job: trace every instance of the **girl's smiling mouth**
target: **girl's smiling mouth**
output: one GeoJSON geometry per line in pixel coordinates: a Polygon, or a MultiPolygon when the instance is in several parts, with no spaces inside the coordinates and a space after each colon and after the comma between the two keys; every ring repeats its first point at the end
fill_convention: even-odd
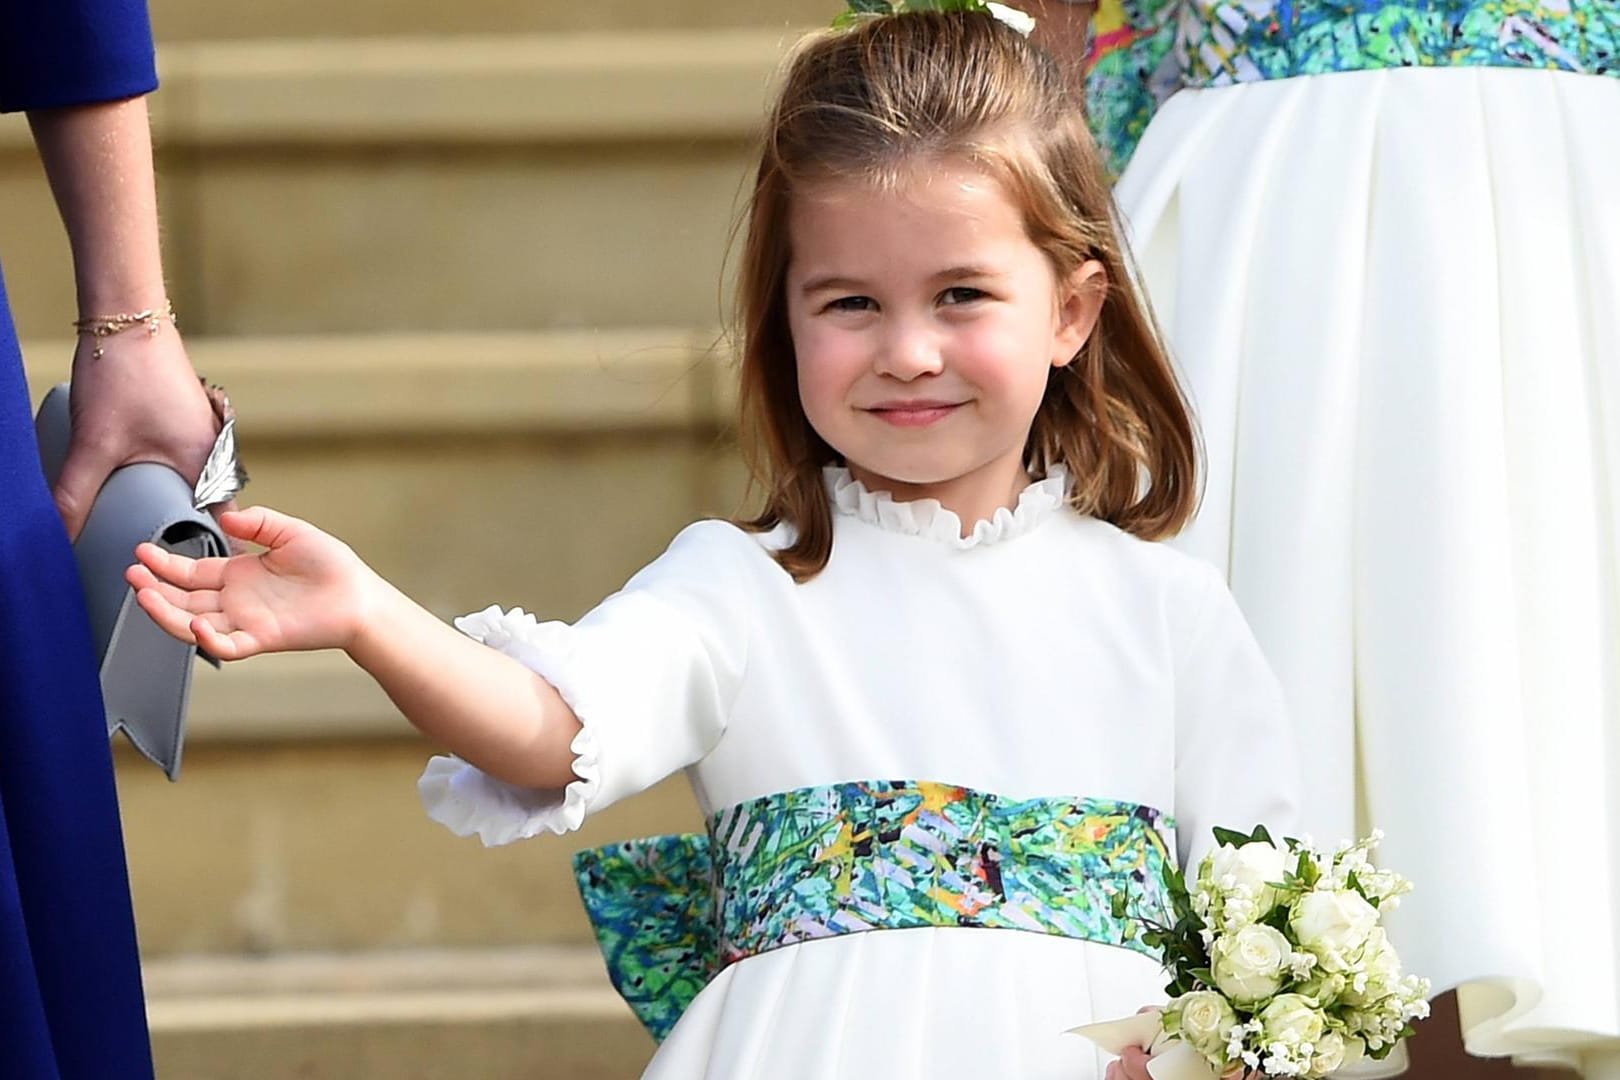
{"type": "Polygon", "coordinates": [[[882,401],[875,405],[864,407],[864,411],[892,425],[902,427],[922,427],[931,425],[944,419],[966,404],[966,402],[951,402],[928,399],[882,401]]]}

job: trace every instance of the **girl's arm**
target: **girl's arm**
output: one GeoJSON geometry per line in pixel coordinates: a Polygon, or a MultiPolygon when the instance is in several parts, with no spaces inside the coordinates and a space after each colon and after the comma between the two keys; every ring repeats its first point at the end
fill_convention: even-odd
{"type": "Polygon", "coordinates": [[[527,788],[560,789],[575,779],[570,743],[581,728],[577,716],[548,682],[513,659],[466,637],[420,607],[366,566],[348,546],[309,524],[260,506],[221,515],[220,525],[230,536],[266,547],[263,553],[194,561],[146,543],[127,575],[144,610],[166,631],[228,661],[268,652],[342,648],[379,683],[411,724],[460,757],[502,781],[527,788]]]}
{"type": "MultiPolygon", "coordinates": [[[[165,310],[167,301],[161,263],[151,143],[144,97],[127,100],[29,112],[29,120],[71,245],[80,319],[165,310]]],[[[72,363],[72,440],[54,495],[71,537],[77,535],[104,480],[115,468],[138,461],[168,464],[194,483],[218,432],[214,415],[172,322],[163,322],[155,335],[140,326],[100,340],[81,338],[72,363]],[[105,353],[98,360],[90,354],[98,342],[105,353]]]]}
{"type": "Polygon", "coordinates": [[[433,740],[495,778],[525,788],[560,789],[576,779],[570,746],[582,725],[553,685],[511,657],[477,642],[450,627],[381,578],[372,573],[375,599],[347,649],[349,656],[378,682],[406,718],[433,740]]]}

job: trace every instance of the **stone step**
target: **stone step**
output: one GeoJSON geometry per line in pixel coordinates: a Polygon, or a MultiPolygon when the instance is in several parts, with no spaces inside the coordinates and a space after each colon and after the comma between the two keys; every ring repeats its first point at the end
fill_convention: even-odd
{"type": "MultiPolygon", "coordinates": [[[[726,259],[772,77],[793,32],[742,28],[712,32],[635,32],[459,38],[203,42],[166,49],[161,60],[165,86],[152,99],[170,290],[189,333],[231,335],[717,325],[725,314],[726,259]]],[[[22,117],[0,118],[0,247],[13,270],[7,285],[23,336],[53,335],[74,318],[68,251],[22,117]]]]}
{"type": "MultiPolygon", "coordinates": [[[[496,335],[380,335],[190,340],[189,349],[198,369],[228,388],[240,414],[238,436],[252,480],[245,497],[313,521],[351,543],[375,568],[444,618],[498,603],[563,618],[576,618],[657,555],[683,526],[702,516],[733,516],[744,508],[742,471],[724,431],[731,404],[729,358],[709,347],[713,333],[672,327],[666,330],[496,335]]],[[[30,342],[24,346],[30,383],[37,398],[66,371],[67,342],[30,342]]]]}
{"type": "Polygon", "coordinates": [[[491,949],[426,949],[386,952],[298,953],[267,957],[187,956],[148,962],[145,977],[158,1074],[169,1080],[312,1080],[381,1076],[401,1080],[471,1077],[488,1080],[548,1077],[623,1080],[640,1075],[653,1044],[608,984],[599,956],[589,947],[530,947],[491,949]]]}
{"type": "Polygon", "coordinates": [[[302,735],[321,721],[319,709],[288,716],[294,736],[225,742],[201,739],[188,746],[180,781],[172,784],[152,765],[121,745],[116,756],[131,881],[143,953],[155,957],[195,953],[270,954],[285,950],[353,950],[448,946],[499,947],[541,943],[586,944],[591,938],[569,862],[574,851],[619,840],[702,828],[687,782],[679,776],[592,817],[579,832],[563,837],[546,834],[501,848],[484,848],[477,838],[459,838],[426,817],[416,794],[416,780],[434,750],[395,717],[372,721],[394,727],[394,738],[302,735]]]}
{"type": "Polygon", "coordinates": [[[159,43],[214,39],[350,37],[395,34],[442,35],[548,33],[588,31],[715,30],[736,27],[813,26],[828,24],[845,5],[839,0],[693,0],[600,0],[587,4],[519,0],[467,0],[453,5],[433,4],[418,0],[351,0],[341,5],[322,4],[315,0],[286,0],[274,5],[230,5],[198,0],[151,0],[154,24],[159,43]]]}

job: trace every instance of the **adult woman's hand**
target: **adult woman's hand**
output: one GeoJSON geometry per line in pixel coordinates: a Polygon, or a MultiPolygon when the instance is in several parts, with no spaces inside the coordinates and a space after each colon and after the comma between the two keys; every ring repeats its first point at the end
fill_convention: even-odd
{"type": "Polygon", "coordinates": [[[168,465],[194,485],[219,431],[216,417],[174,326],[166,320],[154,336],[141,326],[103,339],[82,338],[74,356],[71,389],[72,439],[53,494],[70,537],[76,538],[103,483],[115,469],[141,461],[168,465]],[[98,344],[104,352],[98,359],[91,354],[98,344]]]}

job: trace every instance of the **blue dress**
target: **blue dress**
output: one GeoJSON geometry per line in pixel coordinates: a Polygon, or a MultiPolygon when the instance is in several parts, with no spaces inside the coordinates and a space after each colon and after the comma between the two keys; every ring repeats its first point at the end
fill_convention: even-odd
{"type": "MultiPolygon", "coordinates": [[[[152,1077],[152,1064],[114,780],[91,640],[72,553],[41,473],[21,358],[3,287],[0,283],[0,1059],[6,1080],[101,1080],[152,1077]]],[[[150,92],[156,84],[147,11],[140,0],[0,0],[0,111],[28,110],[119,99],[150,92]]]]}

